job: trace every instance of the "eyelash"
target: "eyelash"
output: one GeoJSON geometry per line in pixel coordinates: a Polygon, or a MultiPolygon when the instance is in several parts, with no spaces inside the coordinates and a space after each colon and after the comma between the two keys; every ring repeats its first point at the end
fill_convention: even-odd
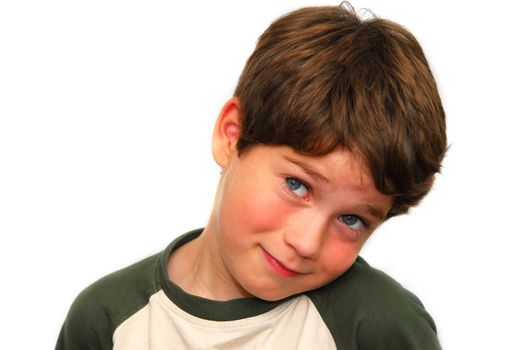
{"type": "MultiPolygon", "coordinates": [[[[285,184],[288,190],[295,196],[302,199],[307,200],[310,189],[310,185],[303,181],[295,177],[285,177],[285,184]],[[294,192],[303,186],[307,192],[305,195],[294,192]],[[295,186],[297,188],[291,188],[295,186]]],[[[356,215],[350,214],[343,214],[338,217],[338,220],[343,224],[349,228],[353,230],[359,230],[367,228],[369,226],[367,222],[360,217],[356,215]],[[346,219],[347,217],[354,218],[361,223],[362,227],[354,228],[349,225],[345,220],[343,220],[344,216],[346,219]]],[[[356,223],[352,224],[353,225],[356,223]]]]}

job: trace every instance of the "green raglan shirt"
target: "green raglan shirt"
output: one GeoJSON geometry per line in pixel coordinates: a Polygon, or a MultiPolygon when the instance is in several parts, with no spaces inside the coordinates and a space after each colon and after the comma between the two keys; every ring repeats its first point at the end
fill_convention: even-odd
{"type": "Polygon", "coordinates": [[[130,350],[204,349],[315,349],[386,350],[432,350],[441,349],[437,337],[434,323],[417,298],[385,274],[371,267],[360,257],[348,271],[336,280],[322,288],[275,302],[269,302],[254,298],[242,298],[224,302],[205,299],[186,293],[170,281],[166,270],[168,258],[174,249],[195,238],[201,233],[201,229],[188,233],[176,239],[162,252],[99,280],[84,290],[73,303],[61,330],[55,349],[78,350],[101,349],[130,350]]]}

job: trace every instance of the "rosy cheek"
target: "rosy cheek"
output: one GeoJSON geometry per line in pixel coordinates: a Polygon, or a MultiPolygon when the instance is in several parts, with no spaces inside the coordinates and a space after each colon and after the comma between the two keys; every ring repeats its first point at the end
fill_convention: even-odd
{"type": "Polygon", "coordinates": [[[357,257],[360,249],[353,243],[338,239],[332,239],[325,245],[323,254],[324,258],[323,263],[323,268],[326,273],[333,275],[339,275],[347,270],[353,264],[357,257]]]}
{"type": "Polygon", "coordinates": [[[257,232],[261,233],[275,230],[283,227],[289,214],[288,209],[277,195],[268,191],[264,193],[258,193],[243,200],[242,201],[241,207],[238,208],[242,214],[240,217],[241,225],[249,227],[251,232],[257,232]]]}

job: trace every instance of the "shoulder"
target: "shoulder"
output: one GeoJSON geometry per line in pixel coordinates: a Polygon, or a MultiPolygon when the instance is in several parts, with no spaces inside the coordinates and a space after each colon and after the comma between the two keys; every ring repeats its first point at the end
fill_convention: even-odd
{"type": "Polygon", "coordinates": [[[351,347],[361,349],[382,349],[393,350],[424,349],[431,350],[440,348],[437,338],[435,324],[417,297],[383,272],[371,267],[366,261],[359,257],[349,271],[336,280],[324,287],[309,293],[311,299],[336,339],[343,344],[350,343],[351,347]]]}
{"type": "Polygon", "coordinates": [[[78,295],[71,307],[61,330],[56,349],[112,349],[112,334],[118,325],[147,304],[149,297],[158,290],[154,271],[161,254],[156,254],[135,264],[104,277],[89,286],[78,295]]]}

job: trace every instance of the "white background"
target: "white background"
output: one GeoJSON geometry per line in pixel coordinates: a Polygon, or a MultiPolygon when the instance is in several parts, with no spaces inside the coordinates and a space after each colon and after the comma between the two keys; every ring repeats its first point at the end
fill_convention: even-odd
{"type": "MultiPolygon", "coordinates": [[[[94,280],[164,248],[175,236],[206,223],[219,173],[210,153],[210,138],[214,120],[225,100],[231,96],[243,65],[258,37],[273,19],[290,10],[313,4],[337,5],[324,1],[118,1],[1,1],[0,5],[0,256],[2,349],[51,349],[73,298],[94,280]]],[[[444,349],[522,349],[521,330],[523,326],[521,216],[522,87],[521,14],[507,1],[352,1],[355,8],[368,7],[378,15],[402,23],[418,37],[436,75],[447,114],[450,149],[433,192],[411,214],[385,223],[361,254],[419,296],[436,321],[444,349]]]]}

